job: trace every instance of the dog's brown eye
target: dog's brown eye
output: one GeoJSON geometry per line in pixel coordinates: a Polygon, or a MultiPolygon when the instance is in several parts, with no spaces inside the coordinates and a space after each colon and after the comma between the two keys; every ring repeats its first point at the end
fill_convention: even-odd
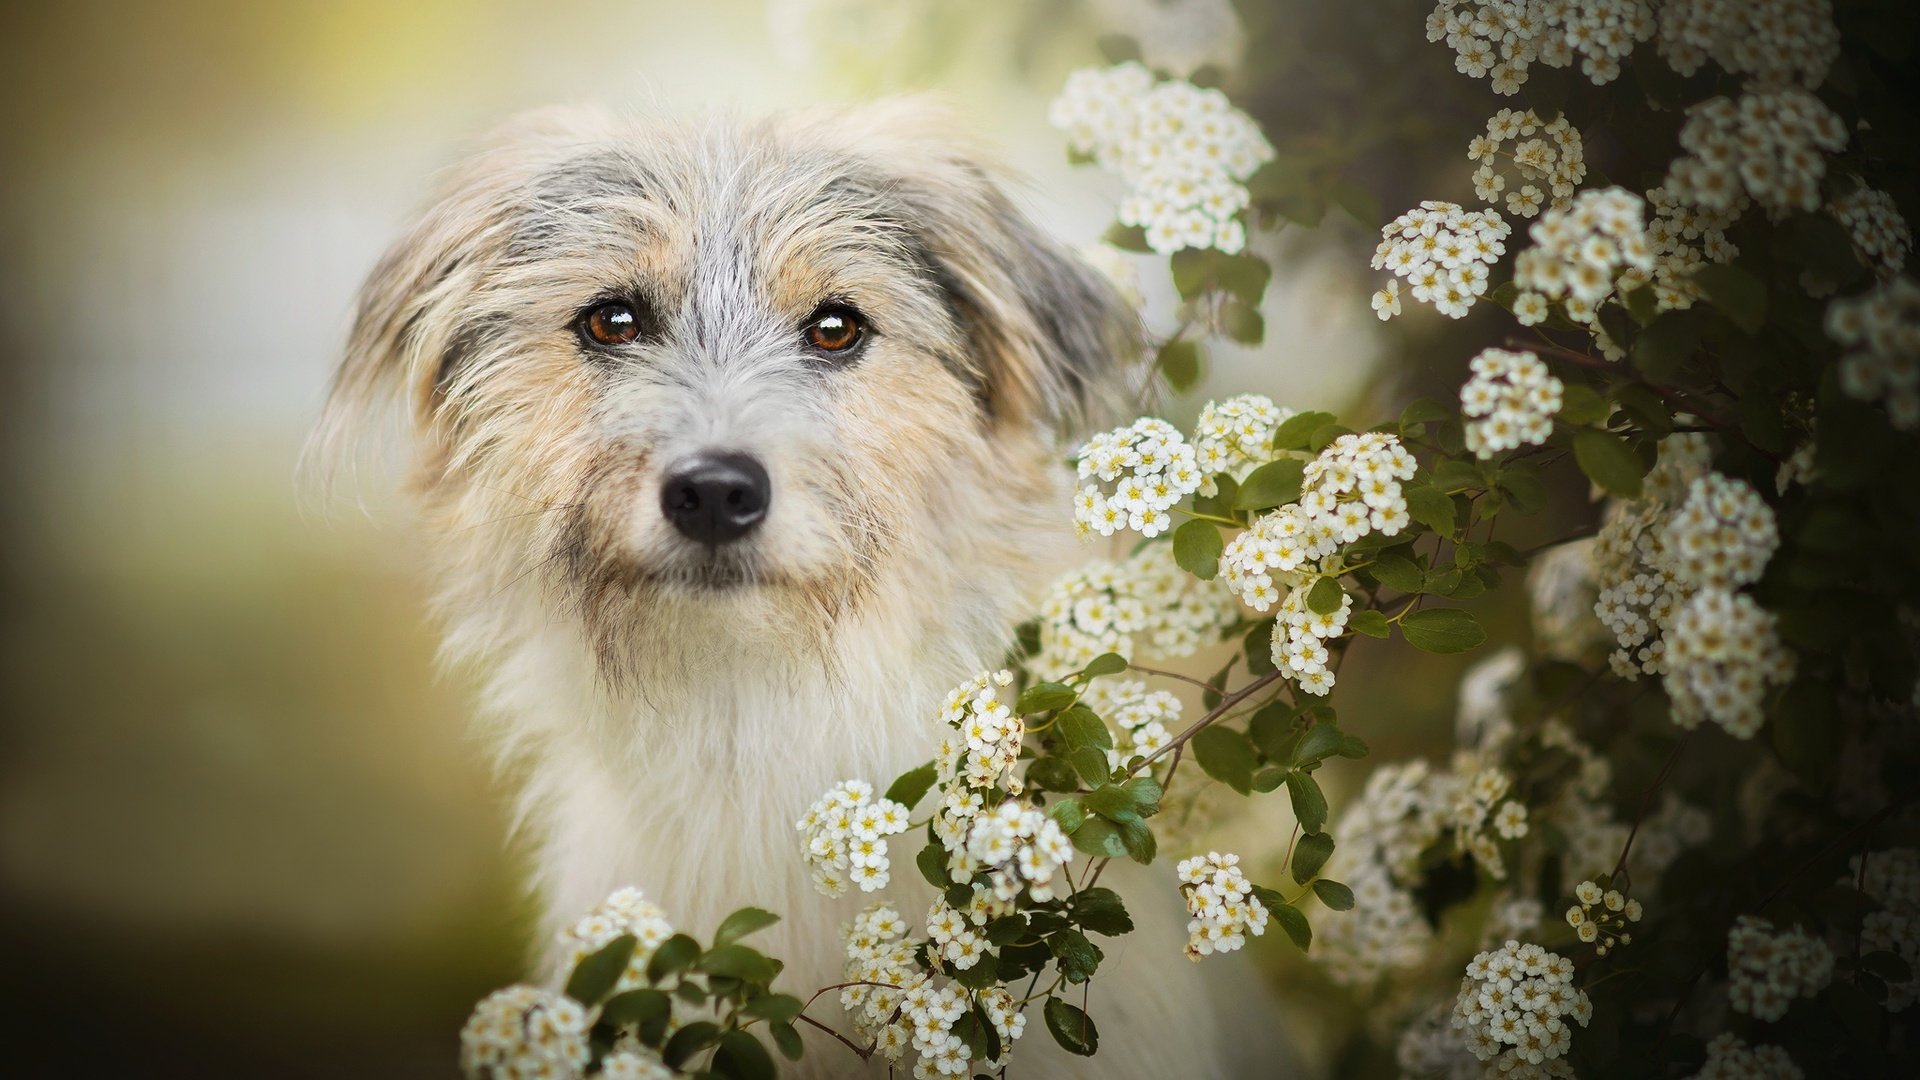
{"type": "Polygon", "coordinates": [[[583,319],[582,326],[587,336],[595,343],[605,346],[617,346],[632,342],[641,334],[641,322],[638,312],[626,302],[614,301],[601,304],[590,310],[583,319]]]}
{"type": "Polygon", "coordinates": [[[822,351],[838,353],[851,349],[860,342],[865,330],[864,324],[859,315],[850,309],[842,306],[827,306],[818,311],[803,329],[805,340],[811,346],[822,351]]]}

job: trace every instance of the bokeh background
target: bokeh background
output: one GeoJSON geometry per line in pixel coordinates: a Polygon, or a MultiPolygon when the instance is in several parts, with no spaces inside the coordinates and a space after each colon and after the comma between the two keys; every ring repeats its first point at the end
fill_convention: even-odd
{"type": "MultiPolygon", "coordinates": [[[[526,911],[497,783],[462,723],[468,688],[458,673],[438,672],[394,476],[373,468],[343,491],[301,480],[300,454],[346,331],[355,288],[443,166],[517,109],[588,99],[636,110],[764,109],[938,90],[1032,182],[1022,199],[1066,241],[1089,244],[1105,229],[1119,188],[1095,170],[1071,168],[1045,109],[1069,69],[1100,61],[1096,41],[1161,15],[1157,0],[775,1],[194,0],[167,4],[77,0],[7,7],[0,19],[0,851],[0,1074],[36,1076],[453,1076],[458,1025],[478,996],[519,976],[526,911]]],[[[1267,346],[1217,351],[1197,397],[1257,389],[1302,408],[1388,401],[1422,379],[1419,364],[1388,364],[1367,303],[1369,231],[1348,220],[1293,239],[1266,304],[1267,346]]],[[[1340,103],[1377,89],[1385,71],[1407,86],[1450,76],[1444,49],[1416,58],[1374,55],[1364,19],[1307,1],[1239,5],[1241,64],[1262,71],[1260,114],[1286,152],[1342,137],[1340,103]]],[[[1392,726],[1353,724],[1390,757],[1443,737],[1448,701],[1412,699],[1408,686],[1446,684],[1397,678],[1368,693],[1392,726]]],[[[1435,124],[1432,100],[1367,136],[1384,199],[1417,185],[1423,167],[1394,148],[1435,124]]],[[[1164,262],[1142,259],[1150,293],[1168,310],[1164,262]]]]}

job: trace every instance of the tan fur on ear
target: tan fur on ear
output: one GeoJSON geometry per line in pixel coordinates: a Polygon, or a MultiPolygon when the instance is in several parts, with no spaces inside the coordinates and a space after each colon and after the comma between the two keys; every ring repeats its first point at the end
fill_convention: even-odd
{"type": "Polygon", "coordinates": [[[594,108],[565,106],[524,113],[494,131],[474,155],[443,173],[434,197],[401,238],[390,247],[363,285],[345,356],[334,377],[313,446],[318,457],[335,461],[345,456],[357,435],[396,403],[405,407],[409,421],[424,435],[431,434],[434,396],[440,373],[461,348],[459,309],[506,245],[529,204],[529,181],[543,170],[608,134],[614,122],[608,114],[594,108]]]}
{"type": "Polygon", "coordinates": [[[913,229],[974,346],[970,358],[984,383],[990,408],[1000,422],[1058,424],[1070,428],[1085,420],[1102,423],[1114,410],[1126,377],[1140,361],[1144,337],[1137,312],[1123,301],[1105,277],[1035,224],[1008,195],[1020,185],[1017,177],[994,163],[991,153],[957,135],[966,127],[934,99],[919,97],[891,101],[813,120],[823,134],[887,179],[892,193],[911,209],[913,229]]]}

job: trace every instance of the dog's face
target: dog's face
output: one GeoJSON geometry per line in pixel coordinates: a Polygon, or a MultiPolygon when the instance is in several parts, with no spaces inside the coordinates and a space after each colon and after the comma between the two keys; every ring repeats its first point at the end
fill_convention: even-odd
{"type": "Polygon", "coordinates": [[[480,592],[532,580],[584,622],[605,666],[618,667],[633,630],[693,604],[745,624],[835,618],[866,600],[881,580],[1003,519],[1002,501],[1039,498],[1051,424],[1077,410],[1137,349],[1133,320],[1102,281],[1032,227],[973,159],[954,151],[937,113],[900,107],[751,124],[632,124],[584,112],[547,113],[521,123],[451,176],[444,194],[374,272],[335,392],[335,420],[397,390],[408,398],[422,443],[418,482],[449,558],[480,592]]]}

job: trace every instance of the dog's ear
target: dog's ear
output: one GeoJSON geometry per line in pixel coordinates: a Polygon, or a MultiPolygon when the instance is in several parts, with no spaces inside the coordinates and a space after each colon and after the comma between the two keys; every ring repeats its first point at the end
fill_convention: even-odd
{"type": "Polygon", "coordinates": [[[439,386],[473,342],[478,328],[464,324],[465,302],[479,289],[531,206],[532,178],[576,150],[608,122],[602,113],[569,107],[528,112],[495,131],[476,154],[446,172],[427,207],[382,257],[361,290],[345,356],[335,374],[312,449],[321,457],[336,458],[358,432],[397,405],[404,408],[415,429],[424,434],[432,429],[439,386]]]}
{"type": "Polygon", "coordinates": [[[1064,428],[1107,421],[1115,411],[1127,378],[1138,373],[1144,338],[1139,315],[1102,274],[1035,224],[1008,195],[1014,180],[992,164],[990,156],[957,138],[961,125],[942,108],[923,99],[905,99],[852,113],[851,149],[885,177],[890,194],[902,202],[915,243],[944,291],[968,341],[966,361],[981,385],[990,414],[999,422],[1056,424],[1064,428]]]}

